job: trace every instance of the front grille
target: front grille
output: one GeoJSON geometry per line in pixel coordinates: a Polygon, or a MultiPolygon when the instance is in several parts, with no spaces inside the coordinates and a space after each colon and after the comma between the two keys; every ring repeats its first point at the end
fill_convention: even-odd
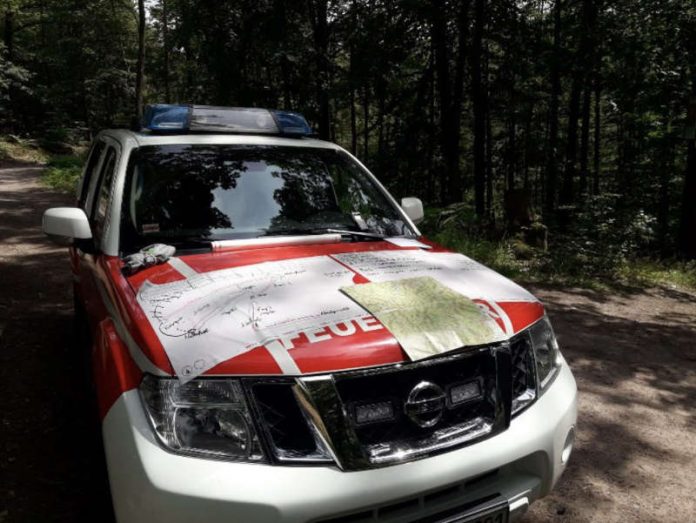
{"type": "Polygon", "coordinates": [[[365,374],[336,376],[336,388],[341,401],[345,407],[358,440],[371,463],[384,464],[434,451],[490,434],[496,421],[497,390],[496,383],[496,359],[492,351],[486,350],[455,359],[446,358],[423,365],[405,365],[402,369],[365,374]],[[428,426],[431,415],[427,412],[408,416],[409,393],[418,385],[423,383],[432,385],[434,391],[440,390],[445,397],[441,403],[431,406],[440,416],[435,424],[428,426]],[[356,410],[360,405],[369,406],[390,401],[393,414],[391,419],[361,424],[356,417],[356,410]],[[454,404],[452,390],[472,383],[480,392],[479,397],[454,404]]]}
{"type": "Polygon", "coordinates": [[[422,458],[474,443],[505,430],[514,416],[533,403],[537,396],[533,349],[527,333],[522,333],[508,342],[485,347],[469,348],[427,360],[360,370],[295,378],[245,378],[246,390],[250,396],[267,453],[280,463],[335,463],[344,470],[359,470],[422,458]]]}

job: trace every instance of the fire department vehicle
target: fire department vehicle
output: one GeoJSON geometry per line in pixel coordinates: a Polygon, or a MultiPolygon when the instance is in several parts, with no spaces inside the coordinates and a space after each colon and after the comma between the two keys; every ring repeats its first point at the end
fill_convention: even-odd
{"type": "Polygon", "coordinates": [[[423,206],[416,197],[396,201],[360,161],[337,145],[314,139],[305,119],[296,113],[255,109],[175,105],[148,106],[141,130],[105,130],[94,139],[78,191],[76,207],[47,209],[43,217],[44,233],[69,248],[78,326],[84,332],[98,404],[114,509],[118,522],[493,522],[517,521],[532,502],[548,494],[566,467],[575,439],[576,385],[541,303],[521,287],[462,254],[452,253],[421,235],[416,224],[423,219],[423,206]]]}

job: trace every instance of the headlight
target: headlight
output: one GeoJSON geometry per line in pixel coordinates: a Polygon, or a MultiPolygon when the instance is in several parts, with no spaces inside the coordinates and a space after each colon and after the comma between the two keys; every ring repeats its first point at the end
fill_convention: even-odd
{"type": "Polygon", "coordinates": [[[141,383],[140,392],[143,403],[148,414],[155,433],[162,444],[170,450],[184,454],[191,454],[209,458],[218,458],[251,461],[260,461],[264,458],[257,435],[252,422],[241,385],[238,380],[226,379],[205,379],[193,380],[183,385],[176,379],[155,377],[148,374],[141,383]]]}
{"type": "Polygon", "coordinates": [[[530,329],[530,336],[535,357],[537,373],[537,378],[541,392],[548,386],[560,367],[561,363],[561,356],[556,338],[548,318],[545,315],[541,320],[534,324],[530,329]]]}

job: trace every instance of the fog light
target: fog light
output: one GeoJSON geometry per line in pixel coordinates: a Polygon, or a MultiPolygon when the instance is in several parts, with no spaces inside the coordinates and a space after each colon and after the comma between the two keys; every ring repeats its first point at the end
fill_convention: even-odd
{"type": "Polygon", "coordinates": [[[355,408],[355,419],[357,424],[363,424],[379,422],[391,420],[394,418],[394,411],[392,403],[388,401],[381,402],[358,405],[355,408]]]}
{"type": "Polygon", "coordinates": [[[571,428],[566,438],[562,452],[561,457],[561,463],[564,464],[567,462],[570,456],[573,449],[575,438],[575,432],[574,428],[571,428]]]}

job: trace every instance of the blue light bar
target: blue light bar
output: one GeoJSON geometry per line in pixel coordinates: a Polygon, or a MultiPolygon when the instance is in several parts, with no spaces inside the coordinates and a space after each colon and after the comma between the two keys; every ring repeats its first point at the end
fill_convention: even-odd
{"type": "Polygon", "coordinates": [[[236,108],[188,105],[155,104],[147,106],[145,110],[142,127],[153,132],[168,133],[196,132],[259,134],[271,134],[291,136],[307,136],[312,134],[312,130],[306,120],[301,114],[287,111],[273,111],[257,108],[236,108]]]}
{"type": "Polygon", "coordinates": [[[266,109],[250,108],[234,108],[199,106],[192,106],[191,115],[190,130],[195,131],[229,132],[234,133],[251,133],[278,134],[279,130],[270,112],[266,109]]]}
{"type": "Polygon", "coordinates": [[[143,120],[143,128],[153,131],[178,131],[187,129],[189,121],[191,107],[182,105],[156,104],[146,106],[144,111],[143,120]]]}
{"type": "Polygon", "coordinates": [[[276,110],[272,112],[275,118],[277,124],[282,134],[299,135],[312,135],[312,130],[303,115],[293,112],[276,110]]]}

